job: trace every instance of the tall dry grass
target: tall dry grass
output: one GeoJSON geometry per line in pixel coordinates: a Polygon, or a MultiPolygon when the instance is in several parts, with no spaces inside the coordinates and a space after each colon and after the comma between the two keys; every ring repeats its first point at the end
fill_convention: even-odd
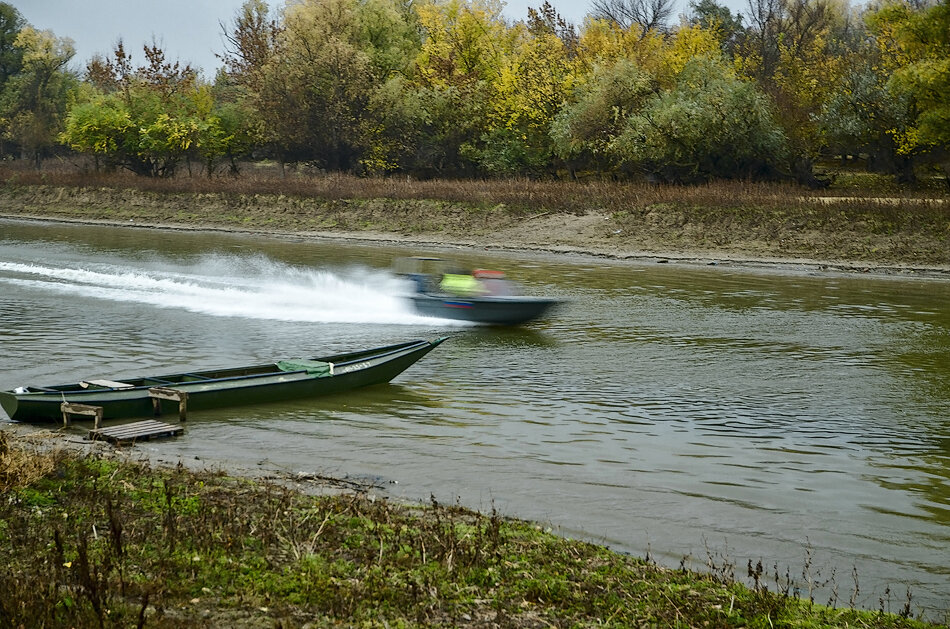
{"type": "Polygon", "coordinates": [[[38,171],[9,163],[0,165],[0,181],[7,185],[46,185],[72,187],[130,188],[159,193],[173,193],[245,195],[278,195],[330,199],[421,199],[481,205],[505,205],[526,210],[583,213],[591,210],[610,211],[668,203],[710,207],[746,205],[773,206],[806,194],[806,189],[790,184],[725,181],[689,186],[655,185],[606,181],[540,181],[521,178],[456,180],[452,179],[419,180],[403,177],[362,178],[338,173],[314,173],[298,170],[282,174],[277,167],[246,164],[239,176],[189,176],[183,173],[168,179],[146,178],[123,171],[106,173],[80,169],[73,165],[60,163],[38,171]]]}
{"type": "Polygon", "coordinates": [[[49,439],[42,436],[14,436],[4,430],[0,430],[0,494],[28,486],[51,473],[56,467],[58,460],[64,455],[60,450],[48,448],[49,439]]]}
{"type": "MultiPolygon", "coordinates": [[[[614,221],[612,228],[626,234],[650,234],[653,247],[731,247],[735,251],[751,246],[757,255],[802,256],[834,260],[868,260],[932,264],[947,264],[947,235],[950,231],[950,196],[934,198],[923,191],[884,198],[877,191],[825,190],[820,193],[789,183],[718,181],[700,185],[680,186],[593,180],[579,182],[518,179],[416,180],[405,177],[361,178],[343,174],[314,172],[303,169],[281,171],[275,164],[245,164],[240,176],[189,176],[186,170],[168,179],[145,178],[122,171],[106,173],[61,161],[38,172],[20,163],[0,163],[0,185],[13,189],[41,186],[111,192],[129,189],[155,195],[153,206],[170,208],[160,220],[179,221],[182,211],[198,222],[261,220],[259,216],[230,216],[249,202],[256,212],[271,212],[266,221],[271,228],[298,229],[359,229],[362,224],[373,224],[376,229],[401,232],[469,233],[473,224],[484,225],[483,210],[491,208],[493,217],[503,216],[511,224],[542,215],[607,215],[614,221]],[[395,203],[362,203],[371,200],[391,200],[395,203]]],[[[86,199],[85,215],[105,219],[94,212],[95,200],[86,199]]],[[[43,212],[47,201],[33,199],[33,212],[43,212]]]]}

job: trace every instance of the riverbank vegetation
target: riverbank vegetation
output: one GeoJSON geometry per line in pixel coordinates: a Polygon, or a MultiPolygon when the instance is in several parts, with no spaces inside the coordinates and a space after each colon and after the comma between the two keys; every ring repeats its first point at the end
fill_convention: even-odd
{"type": "Polygon", "coordinates": [[[930,627],[912,617],[911,600],[881,600],[877,611],[853,610],[857,579],[850,594],[834,589],[826,605],[816,604],[813,583],[797,584],[785,568],[748,564],[749,587],[737,582],[735,564],[710,562],[708,573],[666,568],[592,544],[559,538],[538,525],[435,502],[425,506],[397,504],[362,491],[324,496],[307,495],[280,483],[237,479],[220,473],[151,466],[122,457],[79,453],[0,430],[0,605],[0,622],[5,626],[99,626],[104,627],[251,626],[470,627],[625,627],[646,625],[692,627],[930,627]]]}
{"type": "Polygon", "coordinates": [[[250,168],[239,178],[200,177],[144,178],[123,172],[78,174],[70,167],[40,171],[0,163],[0,216],[202,229],[206,228],[340,236],[446,246],[461,245],[527,250],[568,251],[613,256],[671,256],[716,259],[731,257],[749,260],[803,259],[857,268],[908,267],[946,272],[950,267],[950,208],[945,199],[893,190],[890,179],[860,180],[861,190],[841,184],[820,193],[792,184],[722,181],[690,186],[657,185],[603,181],[565,182],[518,179],[420,181],[395,177],[362,178],[349,175],[296,173],[282,177],[275,166],[250,168]]]}
{"type": "Polygon", "coordinates": [[[692,183],[721,179],[794,181],[816,187],[831,183],[834,173],[818,166],[831,160],[890,175],[903,184],[934,174],[950,177],[948,76],[950,10],[945,2],[885,0],[857,8],[830,0],[759,0],[740,15],[713,0],[695,0],[675,24],[672,0],[598,0],[581,26],[566,22],[548,1],[529,10],[525,20],[506,21],[497,0],[305,0],[274,9],[262,0],[248,0],[230,21],[223,15],[223,67],[210,82],[193,68],[170,61],[158,45],[144,45],[141,59],[121,40],[110,55],[86,60],[83,73],[69,69],[73,51],[69,39],[28,25],[11,5],[0,2],[0,153],[29,158],[37,167],[49,155],[88,157],[93,169],[124,169],[146,177],[170,177],[186,169],[193,174],[237,173],[243,160],[271,159],[277,163],[359,175],[407,175],[417,179],[505,177],[597,179],[692,183]]]}

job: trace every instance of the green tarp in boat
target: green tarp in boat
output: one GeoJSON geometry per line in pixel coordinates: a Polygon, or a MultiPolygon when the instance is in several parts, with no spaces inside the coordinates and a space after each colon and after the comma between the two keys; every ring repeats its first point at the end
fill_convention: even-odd
{"type": "Polygon", "coordinates": [[[291,372],[305,370],[310,375],[316,377],[324,377],[333,375],[333,367],[332,363],[313,360],[299,359],[280,360],[276,364],[281,371],[291,372]]]}

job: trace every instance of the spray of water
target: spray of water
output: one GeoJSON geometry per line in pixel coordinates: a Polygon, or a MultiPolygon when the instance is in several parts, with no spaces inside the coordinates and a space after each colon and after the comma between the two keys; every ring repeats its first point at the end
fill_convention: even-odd
{"type": "Polygon", "coordinates": [[[133,266],[114,264],[87,265],[83,268],[0,261],[0,284],[14,285],[40,291],[83,298],[145,304],[163,308],[175,308],[218,317],[240,317],[289,321],[422,325],[432,324],[434,320],[414,314],[404,295],[410,290],[404,281],[388,273],[363,267],[335,271],[293,266],[261,257],[248,258],[215,255],[203,258],[196,263],[185,267],[136,261],[133,266]]]}

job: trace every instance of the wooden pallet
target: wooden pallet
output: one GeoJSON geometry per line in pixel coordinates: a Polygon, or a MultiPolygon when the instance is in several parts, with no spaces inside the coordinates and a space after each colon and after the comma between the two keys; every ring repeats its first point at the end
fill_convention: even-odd
{"type": "Polygon", "coordinates": [[[97,428],[89,431],[87,439],[92,440],[105,440],[118,444],[130,443],[139,441],[177,436],[184,432],[184,428],[179,425],[173,425],[153,420],[145,420],[136,422],[113,426],[106,428],[97,428]]]}

